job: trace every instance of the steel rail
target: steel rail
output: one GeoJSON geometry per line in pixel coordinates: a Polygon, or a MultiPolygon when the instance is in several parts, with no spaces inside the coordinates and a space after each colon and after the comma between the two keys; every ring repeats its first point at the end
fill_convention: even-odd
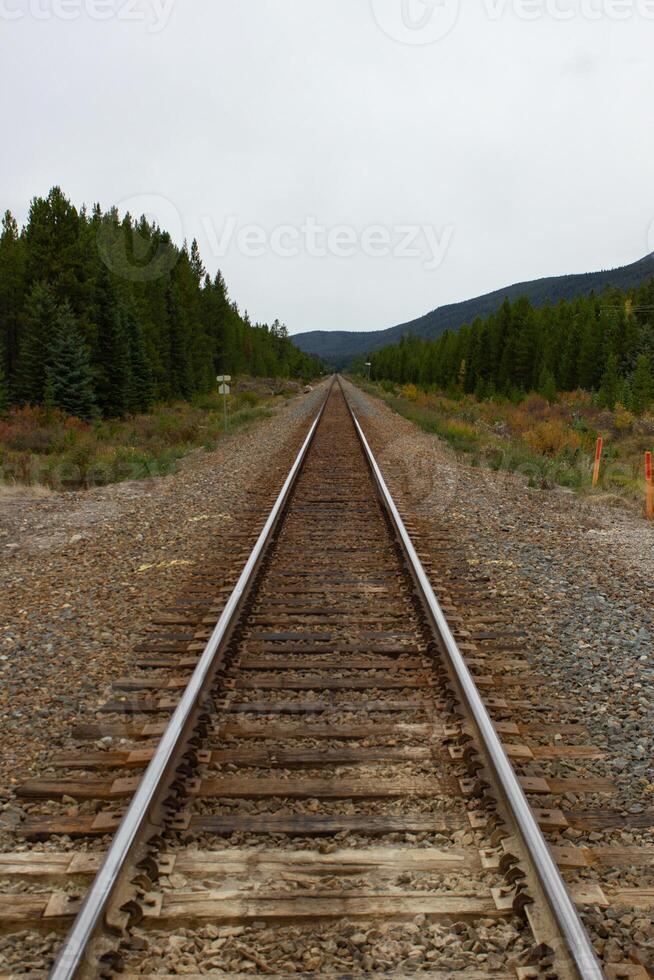
{"type": "Polygon", "coordinates": [[[594,948],[568,892],[523,790],[518,781],[511,763],[506,754],[472,676],[466,664],[395,504],[349,399],[345,396],[351,416],[384,505],[390,515],[427,609],[437,631],[468,708],[482,740],[485,749],[530,859],[535,869],[555,921],[565,941],[568,953],[579,976],[585,980],[602,980],[604,974],[594,948]]]}
{"type": "Polygon", "coordinates": [[[80,910],[60,950],[50,976],[51,980],[72,980],[80,968],[87,949],[101,924],[123,869],[143,827],[147,825],[150,810],[170,774],[183,735],[214,668],[217,655],[240,611],[243,598],[253,579],[262,557],[285,506],[313,439],[333,386],[333,381],[315,418],[235,587],[229,598],[149,765],[116,833],[80,910]]]}

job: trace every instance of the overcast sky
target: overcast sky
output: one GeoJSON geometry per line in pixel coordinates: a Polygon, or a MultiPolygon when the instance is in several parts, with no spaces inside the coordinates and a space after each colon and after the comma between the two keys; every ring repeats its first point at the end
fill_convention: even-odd
{"type": "Polygon", "coordinates": [[[654,0],[464,0],[381,0],[0,0],[1,92],[0,206],[24,221],[31,197],[58,182],[75,204],[95,202],[153,215],[179,239],[197,237],[209,272],[222,267],[232,296],[257,321],[285,320],[292,333],[313,329],[379,329],[515,281],[624,264],[654,249],[654,98],[654,0]]]}

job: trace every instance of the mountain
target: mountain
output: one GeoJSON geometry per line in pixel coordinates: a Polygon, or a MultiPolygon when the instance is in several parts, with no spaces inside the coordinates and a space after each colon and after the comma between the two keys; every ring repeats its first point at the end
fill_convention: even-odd
{"type": "Polygon", "coordinates": [[[463,323],[470,323],[478,316],[485,317],[497,310],[506,297],[511,301],[526,295],[536,307],[589,294],[593,291],[600,294],[608,285],[627,290],[640,284],[654,274],[654,252],[633,263],[622,267],[592,273],[565,275],[518,283],[472,299],[440,307],[414,320],[381,330],[366,332],[342,331],[314,331],[298,334],[290,338],[304,353],[320,356],[331,368],[340,369],[356,358],[397,342],[407,333],[434,340],[447,329],[457,330],[463,323]]]}

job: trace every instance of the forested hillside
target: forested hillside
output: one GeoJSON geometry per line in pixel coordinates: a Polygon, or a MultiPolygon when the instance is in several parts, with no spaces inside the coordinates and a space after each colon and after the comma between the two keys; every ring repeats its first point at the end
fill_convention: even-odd
{"type": "Polygon", "coordinates": [[[211,389],[217,373],[306,378],[318,374],[321,363],[298,350],[287,338],[287,329],[277,321],[271,326],[251,323],[230,300],[220,271],[213,280],[206,274],[196,242],[188,249],[175,246],[167,232],[134,215],[121,218],[115,209],[103,214],[99,206],[77,210],[57,186],[45,198],[37,197],[32,201],[26,226],[20,229],[9,211],[4,214],[0,239],[0,407],[10,404],[47,404],[84,419],[98,414],[109,417],[146,411],[154,402],[188,398],[211,389]]]}
{"type": "Polygon", "coordinates": [[[510,396],[535,390],[553,400],[557,391],[572,391],[579,388],[597,392],[600,404],[612,409],[617,402],[639,414],[649,407],[654,397],[654,278],[641,287],[627,292],[609,288],[602,295],[536,308],[526,296],[510,303],[507,299],[497,313],[454,331],[446,331],[436,342],[407,336],[398,344],[374,353],[371,358],[373,378],[476,394],[479,399],[498,394],[510,396]]]}
{"type": "Polygon", "coordinates": [[[513,284],[474,298],[440,307],[419,318],[387,329],[361,333],[345,331],[314,331],[295,335],[292,340],[303,351],[320,357],[332,366],[338,368],[345,366],[357,358],[399,342],[402,336],[409,334],[431,340],[437,339],[445,330],[455,330],[465,323],[471,323],[476,317],[486,317],[498,310],[505,299],[513,302],[524,296],[536,307],[590,295],[593,291],[598,294],[608,287],[614,287],[625,291],[643,284],[654,272],[654,253],[628,265],[610,270],[545,278],[513,284]]]}

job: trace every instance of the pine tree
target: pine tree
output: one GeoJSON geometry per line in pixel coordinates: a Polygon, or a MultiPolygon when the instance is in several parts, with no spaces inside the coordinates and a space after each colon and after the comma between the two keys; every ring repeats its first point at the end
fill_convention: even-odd
{"type": "Polygon", "coordinates": [[[599,406],[613,410],[615,406],[618,394],[619,378],[617,363],[617,357],[613,354],[609,354],[599,390],[598,401],[599,406]]]}
{"type": "Polygon", "coordinates": [[[192,243],[190,255],[190,266],[198,288],[200,288],[206,277],[206,270],[203,264],[199,249],[199,247],[196,239],[194,239],[192,243]]]}
{"type": "Polygon", "coordinates": [[[123,415],[127,408],[127,393],[129,377],[129,348],[116,298],[106,267],[101,266],[95,285],[93,320],[95,331],[94,367],[96,380],[95,387],[98,406],[104,416],[115,417],[123,415]]]}
{"type": "Polygon", "coordinates": [[[616,405],[620,405],[632,412],[633,406],[633,394],[631,382],[628,378],[621,378],[618,383],[616,401],[616,405]]]}
{"type": "Polygon", "coordinates": [[[528,299],[522,298],[516,302],[514,310],[515,324],[516,329],[515,346],[514,380],[525,391],[531,390],[535,382],[534,371],[534,363],[537,339],[535,318],[533,309],[528,299]]]}
{"type": "Polygon", "coordinates": [[[46,379],[46,370],[49,353],[49,347],[58,313],[58,309],[53,292],[49,286],[43,283],[37,283],[31,291],[26,304],[25,323],[19,350],[15,388],[18,400],[24,403],[37,404],[42,403],[46,379]]]}
{"type": "Polygon", "coordinates": [[[553,373],[544,366],[540,375],[538,386],[538,393],[552,405],[557,399],[556,383],[553,373]]]}
{"type": "Polygon", "coordinates": [[[563,390],[570,391],[575,389],[579,385],[578,365],[579,351],[581,346],[582,330],[578,311],[576,307],[568,306],[565,311],[566,326],[563,344],[558,365],[558,374],[561,382],[560,386],[563,390]]]}
{"type": "Polygon", "coordinates": [[[601,330],[594,308],[589,305],[581,315],[580,339],[577,360],[577,376],[580,387],[589,390],[595,388],[599,379],[599,367],[601,363],[601,330]]]}
{"type": "Polygon", "coordinates": [[[25,246],[16,221],[10,212],[6,211],[2,220],[2,230],[0,234],[0,346],[4,346],[4,356],[2,360],[2,366],[6,373],[6,381],[9,388],[9,380],[15,373],[17,362],[26,285],[25,268],[25,246]]]}
{"type": "Polygon", "coordinates": [[[483,401],[486,397],[487,390],[485,380],[480,376],[478,376],[475,387],[474,392],[475,399],[479,402],[483,401]]]}
{"type": "Polygon", "coordinates": [[[128,411],[134,414],[146,412],[151,406],[153,402],[153,379],[141,330],[138,322],[132,311],[123,311],[123,324],[128,343],[129,355],[129,371],[126,402],[128,411]]]}
{"type": "Polygon", "coordinates": [[[633,412],[638,415],[642,415],[650,405],[654,397],[654,379],[652,373],[651,362],[649,357],[645,355],[640,355],[637,359],[635,370],[632,377],[632,392],[631,407],[633,412]]]}
{"type": "Polygon", "coordinates": [[[32,199],[27,226],[22,230],[8,211],[0,229],[0,347],[5,351],[2,363],[11,400],[43,405],[45,396],[46,370],[58,307],[68,302],[90,357],[97,384],[97,403],[103,414],[114,416],[159,399],[191,397],[210,388],[216,373],[237,373],[247,371],[315,376],[320,364],[293,346],[282,325],[276,337],[262,325],[250,323],[230,300],[220,272],[212,282],[206,274],[196,241],[189,251],[174,246],[168,233],[143,218],[120,215],[115,207],[104,214],[99,206],[76,209],[57,186],[46,196],[32,199]],[[130,310],[136,324],[126,324],[122,309],[130,310]]]}
{"type": "Polygon", "coordinates": [[[53,187],[46,198],[37,197],[32,200],[25,235],[27,251],[27,271],[30,281],[46,281],[52,288],[58,301],[67,300],[77,313],[82,304],[86,278],[85,271],[88,260],[83,251],[80,234],[82,221],[77,211],[59,187],[53,187]]]}
{"type": "Polygon", "coordinates": [[[169,358],[169,377],[170,381],[169,396],[186,398],[191,394],[192,388],[190,374],[188,339],[188,327],[187,320],[179,289],[174,285],[168,290],[167,297],[168,342],[169,358]]]}
{"type": "Polygon", "coordinates": [[[497,316],[501,348],[501,354],[498,361],[498,387],[507,394],[513,386],[513,380],[515,376],[515,369],[517,346],[517,327],[510,302],[506,298],[497,316]]]}
{"type": "Polygon", "coordinates": [[[75,318],[68,306],[64,305],[57,318],[47,369],[47,394],[55,406],[70,415],[87,420],[93,416],[95,405],[92,373],[87,349],[80,334],[75,318]]]}

